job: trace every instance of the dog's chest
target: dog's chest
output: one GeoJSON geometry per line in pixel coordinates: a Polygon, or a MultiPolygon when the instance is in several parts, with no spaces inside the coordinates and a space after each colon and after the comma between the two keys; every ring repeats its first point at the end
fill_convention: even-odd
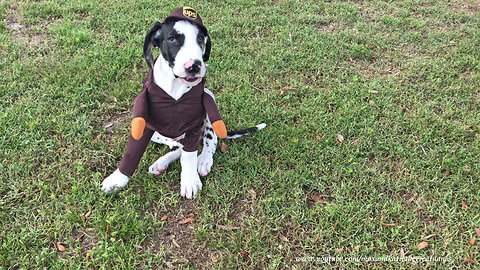
{"type": "Polygon", "coordinates": [[[192,129],[200,128],[205,118],[205,111],[203,103],[203,87],[204,83],[203,82],[198,85],[193,87],[188,91],[182,95],[179,99],[175,99],[153,82],[148,89],[149,103],[149,110],[147,122],[161,134],[170,137],[177,137],[192,129]]]}

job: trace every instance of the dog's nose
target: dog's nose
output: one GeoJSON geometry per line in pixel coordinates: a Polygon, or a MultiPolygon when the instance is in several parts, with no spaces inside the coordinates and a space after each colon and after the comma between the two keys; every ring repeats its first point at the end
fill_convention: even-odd
{"type": "Polygon", "coordinates": [[[185,70],[190,73],[197,73],[199,72],[202,65],[202,63],[199,59],[195,60],[190,59],[192,60],[187,61],[184,65],[185,70]]]}

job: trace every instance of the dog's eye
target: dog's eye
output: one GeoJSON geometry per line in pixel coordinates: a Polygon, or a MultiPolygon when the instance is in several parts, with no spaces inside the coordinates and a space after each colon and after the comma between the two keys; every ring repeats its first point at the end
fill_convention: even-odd
{"type": "Polygon", "coordinates": [[[199,36],[198,35],[197,40],[199,43],[203,43],[204,41],[204,37],[203,36],[199,36]]]}
{"type": "Polygon", "coordinates": [[[169,37],[168,40],[168,42],[172,43],[176,43],[176,38],[174,37],[169,37]]]}

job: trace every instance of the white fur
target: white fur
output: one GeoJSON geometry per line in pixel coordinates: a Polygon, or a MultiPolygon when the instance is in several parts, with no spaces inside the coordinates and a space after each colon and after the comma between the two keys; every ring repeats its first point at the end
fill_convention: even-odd
{"type": "Polygon", "coordinates": [[[158,58],[154,65],[153,72],[154,78],[154,82],[161,88],[169,95],[176,100],[180,99],[182,96],[192,88],[192,85],[186,83],[178,78],[175,78],[171,68],[169,66],[167,61],[162,57],[158,57],[158,58]]]}
{"type": "Polygon", "coordinates": [[[102,185],[101,190],[107,193],[117,190],[126,186],[129,180],[129,177],[120,172],[118,168],[115,171],[102,182],[102,185]]]}
{"type": "Polygon", "coordinates": [[[197,151],[191,152],[187,152],[183,150],[182,151],[180,159],[182,169],[181,174],[181,196],[185,197],[189,199],[195,198],[196,194],[202,189],[202,184],[200,180],[199,176],[197,172],[197,151]]]}
{"type": "Polygon", "coordinates": [[[204,150],[203,150],[201,154],[198,156],[197,169],[198,173],[203,177],[207,175],[210,171],[213,164],[213,154],[210,153],[204,150]]]}
{"type": "MultiPolygon", "coordinates": [[[[217,135],[214,132],[208,131],[207,132],[208,128],[212,128],[211,124],[207,117],[205,120],[204,125],[202,129],[203,131],[211,134],[212,138],[211,140],[206,137],[203,138],[203,146],[202,153],[198,157],[197,166],[197,170],[200,176],[206,176],[211,170],[213,163],[213,157],[217,147],[218,139],[217,135]]],[[[168,153],[161,157],[154,163],[149,167],[149,172],[155,175],[162,173],[166,170],[169,164],[181,157],[181,151],[179,151],[183,146],[179,143],[175,141],[178,139],[171,139],[156,133],[152,137],[152,141],[158,143],[165,144],[171,148],[178,145],[179,149],[168,153]],[[172,145],[172,141],[175,145],[172,145]]],[[[182,136],[178,138],[182,138],[182,136]]]]}
{"type": "Polygon", "coordinates": [[[165,172],[169,165],[170,164],[181,156],[182,151],[182,147],[168,153],[161,157],[149,167],[149,172],[154,175],[157,176],[160,174],[165,172]]]}
{"type": "Polygon", "coordinates": [[[155,131],[151,139],[151,141],[156,143],[168,145],[170,149],[174,147],[174,146],[181,147],[182,147],[182,143],[181,145],[177,140],[182,138],[184,135],[174,139],[166,137],[155,131]]]}
{"type": "Polygon", "coordinates": [[[191,60],[198,60],[202,63],[198,77],[204,77],[206,73],[206,69],[205,64],[203,61],[203,57],[204,51],[197,41],[197,36],[199,33],[198,27],[187,21],[177,21],[173,27],[179,34],[183,34],[185,38],[183,45],[176,55],[174,64],[173,71],[177,76],[184,77],[187,75],[185,71],[184,64],[191,60]]]}

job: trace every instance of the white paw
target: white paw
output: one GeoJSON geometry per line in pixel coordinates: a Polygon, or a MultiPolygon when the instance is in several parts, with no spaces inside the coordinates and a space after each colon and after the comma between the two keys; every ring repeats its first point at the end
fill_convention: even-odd
{"type": "Polygon", "coordinates": [[[198,155],[197,169],[198,173],[202,176],[206,176],[211,170],[211,166],[213,165],[213,156],[204,152],[202,152],[202,153],[199,157],[198,155]]]}
{"type": "Polygon", "coordinates": [[[191,199],[195,198],[196,194],[202,189],[202,184],[198,175],[196,171],[192,172],[184,172],[182,169],[181,178],[181,195],[182,197],[186,197],[187,199],[191,199]]]}
{"type": "Polygon", "coordinates": [[[163,156],[161,157],[149,167],[149,173],[153,174],[156,176],[157,176],[165,172],[167,169],[170,163],[170,159],[166,156],[163,156]]]}
{"type": "Polygon", "coordinates": [[[190,199],[195,198],[196,194],[202,189],[202,184],[200,180],[199,176],[197,172],[197,151],[191,152],[187,152],[182,149],[180,160],[182,168],[181,175],[181,196],[190,199]]]}
{"type": "Polygon", "coordinates": [[[122,173],[117,169],[109,176],[102,182],[102,185],[101,190],[107,193],[111,192],[118,189],[126,186],[130,178],[122,173]]]}

